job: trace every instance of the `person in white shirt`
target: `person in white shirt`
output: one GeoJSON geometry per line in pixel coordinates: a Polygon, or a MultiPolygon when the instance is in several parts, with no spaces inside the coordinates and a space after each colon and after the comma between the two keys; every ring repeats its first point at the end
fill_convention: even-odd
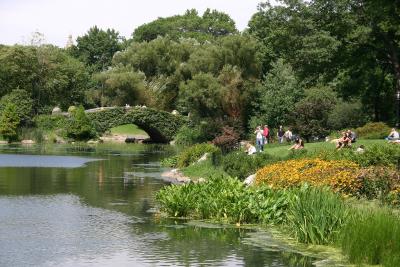
{"type": "Polygon", "coordinates": [[[290,132],[290,127],[285,133],[284,136],[287,142],[290,143],[292,141],[292,137],[293,137],[291,130],[290,132]]]}
{"type": "Polygon", "coordinates": [[[399,132],[394,128],[393,127],[389,135],[386,139],[387,140],[398,140],[400,136],[399,137],[399,132]]]}
{"type": "Polygon", "coordinates": [[[257,152],[263,151],[263,129],[262,131],[261,126],[258,126],[255,131],[254,133],[256,134],[256,138],[257,152]]]}

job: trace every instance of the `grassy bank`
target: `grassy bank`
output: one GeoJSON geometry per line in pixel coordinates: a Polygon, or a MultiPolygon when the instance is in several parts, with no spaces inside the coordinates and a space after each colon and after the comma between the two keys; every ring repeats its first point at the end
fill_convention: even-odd
{"type": "Polygon", "coordinates": [[[144,130],[140,129],[137,125],[131,124],[127,124],[125,125],[121,125],[110,129],[111,134],[126,135],[137,135],[148,136],[148,135],[144,130]]]}

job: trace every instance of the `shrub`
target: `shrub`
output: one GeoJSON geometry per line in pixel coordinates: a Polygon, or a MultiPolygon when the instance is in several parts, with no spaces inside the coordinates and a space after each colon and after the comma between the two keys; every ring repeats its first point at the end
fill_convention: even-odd
{"type": "Polygon", "coordinates": [[[198,127],[192,127],[185,125],[178,130],[178,131],[175,138],[175,143],[179,145],[189,146],[198,143],[204,142],[206,141],[202,134],[201,129],[198,127]]]}
{"type": "MultiPolygon", "coordinates": [[[[382,167],[377,166],[363,169],[359,172],[358,178],[361,184],[360,186],[359,195],[363,196],[369,199],[379,198],[383,201],[385,201],[390,193],[393,194],[400,188],[400,180],[399,173],[392,168],[382,167]]],[[[391,204],[396,204],[395,202],[391,204]]]]}
{"type": "Polygon", "coordinates": [[[386,137],[387,137],[391,130],[389,126],[382,122],[371,122],[369,123],[368,123],[363,126],[356,129],[356,132],[360,138],[369,139],[382,139],[386,137]]]}
{"type": "Polygon", "coordinates": [[[239,151],[235,151],[228,154],[222,158],[221,164],[224,171],[231,176],[243,180],[250,175],[255,173],[258,169],[264,166],[269,163],[273,162],[277,160],[276,158],[266,153],[258,153],[254,155],[249,155],[243,152],[239,151]]]}
{"type": "Polygon", "coordinates": [[[162,159],[160,163],[161,163],[161,166],[166,167],[174,168],[177,167],[178,157],[177,155],[174,156],[162,159]]]}
{"type": "Polygon", "coordinates": [[[204,144],[198,144],[187,148],[179,154],[178,159],[177,166],[181,168],[186,167],[200,159],[205,153],[209,153],[211,154],[216,153],[220,150],[218,148],[211,144],[207,144],[203,143],[204,144]]]}
{"type": "Polygon", "coordinates": [[[342,250],[348,257],[351,263],[362,264],[368,264],[386,266],[390,267],[395,266],[400,266],[400,219],[389,210],[380,208],[381,209],[368,210],[364,210],[353,217],[341,231],[341,242],[342,250]]]}
{"type": "Polygon", "coordinates": [[[236,130],[231,127],[226,126],[222,128],[222,134],[213,139],[212,143],[216,146],[220,148],[223,153],[226,153],[231,151],[238,147],[240,135],[234,131],[236,130]]]}
{"type": "Polygon", "coordinates": [[[288,225],[296,237],[299,242],[317,244],[328,244],[335,240],[338,236],[339,231],[346,221],[349,215],[349,210],[337,194],[331,192],[329,188],[317,188],[306,185],[294,191],[296,196],[289,209],[288,221],[288,225]]]}
{"type": "Polygon", "coordinates": [[[55,130],[61,128],[65,125],[67,118],[61,115],[39,115],[34,118],[34,122],[37,128],[38,128],[45,131],[50,131],[55,130]]]}
{"type": "Polygon", "coordinates": [[[9,142],[16,140],[18,139],[17,129],[20,123],[20,119],[18,114],[17,111],[16,105],[10,102],[4,107],[4,108],[1,114],[0,119],[0,134],[9,142]]]}
{"type": "Polygon", "coordinates": [[[8,94],[3,96],[0,101],[0,110],[3,110],[8,103],[11,103],[16,104],[16,112],[18,115],[21,121],[21,125],[26,125],[30,123],[31,121],[33,110],[33,101],[30,97],[29,93],[27,91],[19,89],[15,89],[8,94]]]}
{"type": "Polygon", "coordinates": [[[330,113],[329,112],[328,123],[331,129],[335,129],[337,130],[357,127],[363,125],[367,120],[366,113],[362,111],[362,106],[361,102],[349,102],[339,101],[330,113]]]}
{"type": "Polygon", "coordinates": [[[83,107],[79,107],[72,111],[71,116],[66,122],[65,128],[64,129],[67,137],[76,140],[88,140],[96,136],[96,132],[91,122],[86,115],[84,110],[83,107]]]}
{"type": "Polygon", "coordinates": [[[260,185],[264,183],[276,188],[287,188],[301,185],[303,183],[307,183],[313,186],[330,186],[333,190],[352,194],[356,193],[360,187],[357,177],[358,165],[348,160],[324,160],[318,158],[314,159],[306,159],[290,160],[269,165],[259,170],[256,175],[256,183],[260,185]]]}

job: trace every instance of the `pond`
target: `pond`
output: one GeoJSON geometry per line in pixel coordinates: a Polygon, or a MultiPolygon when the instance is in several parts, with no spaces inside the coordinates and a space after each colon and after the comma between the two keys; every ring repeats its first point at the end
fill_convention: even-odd
{"type": "Polygon", "coordinates": [[[0,146],[0,266],[303,266],[313,266],[315,259],[298,254],[278,245],[265,233],[258,233],[254,230],[231,227],[223,227],[211,224],[162,219],[154,215],[155,204],[154,199],[155,193],[168,183],[160,178],[160,173],[165,170],[159,164],[160,159],[173,153],[171,146],[149,145],[103,145],[93,147],[75,147],[70,145],[22,146],[0,146]],[[254,235],[264,235],[266,241],[262,246],[249,242],[254,235]]]}

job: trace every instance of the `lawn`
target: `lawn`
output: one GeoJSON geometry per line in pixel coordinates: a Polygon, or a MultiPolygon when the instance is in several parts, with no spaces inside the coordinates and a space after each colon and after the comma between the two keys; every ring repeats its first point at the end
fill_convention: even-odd
{"type": "MultiPolygon", "coordinates": [[[[268,144],[264,146],[264,152],[274,156],[284,157],[292,153],[289,149],[292,145],[282,144],[268,144]]],[[[334,143],[326,142],[317,142],[315,143],[306,143],[305,145],[305,149],[309,152],[313,152],[326,149],[329,150],[333,150],[335,149],[335,145],[334,143]]],[[[364,145],[365,149],[367,149],[371,146],[377,144],[384,144],[388,142],[385,140],[375,140],[377,139],[370,140],[364,139],[366,140],[357,140],[357,142],[353,144],[351,144],[355,147],[357,147],[361,145],[364,145]]]]}
{"type": "Polygon", "coordinates": [[[110,130],[112,134],[127,135],[141,135],[148,136],[148,135],[144,130],[140,129],[137,125],[131,124],[127,124],[125,125],[121,125],[110,129],[110,130]]]}

